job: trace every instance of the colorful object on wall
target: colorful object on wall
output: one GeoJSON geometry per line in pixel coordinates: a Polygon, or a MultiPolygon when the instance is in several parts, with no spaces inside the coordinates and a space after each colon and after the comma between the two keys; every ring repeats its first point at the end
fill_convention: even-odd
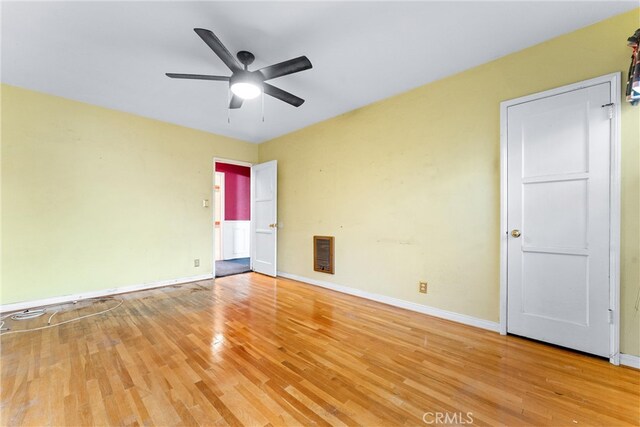
{"type": "Polygon", "coordinates": [[[250,167],[225,163],[216,162],[215,172],[221,172],[225,174],[224,205],[225,209],[224,216],[224,220],[231,221],[246,221],[250,220],[250,167]]]}
{"type": "Polygon", "coordinates": [[[638,49],[640,42],[640,29],[637,29],[633,35],[628,38],[628,45],[633,49],[631,59],[626,90],[626,100],[633,105],[637,105],[640,100],[640,62],[638,56],[638,49]]]}

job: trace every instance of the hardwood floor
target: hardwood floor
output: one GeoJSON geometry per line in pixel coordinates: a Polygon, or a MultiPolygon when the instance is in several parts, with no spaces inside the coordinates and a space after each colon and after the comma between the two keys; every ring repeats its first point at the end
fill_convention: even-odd
{"type": "MultiPolygon", "coordinates": [[[[610,365],[607,361],[518,338],[489,332],[284,279],[274,279],[253,273],[196,283],[122,295],[124,303],[110,313],[39,331],[1,336],[1,425],[55,426],[106,425],[244,425],[251,426],[326,425],[443,425],[443,421],[479,425],[640,425],[640,371],[610,365]]],[[[53,323],[115,305],[116,301],[106,301],[54,317],[53,323]]],[[[46,323],[46,318],[29,321],[46,323]]]]}

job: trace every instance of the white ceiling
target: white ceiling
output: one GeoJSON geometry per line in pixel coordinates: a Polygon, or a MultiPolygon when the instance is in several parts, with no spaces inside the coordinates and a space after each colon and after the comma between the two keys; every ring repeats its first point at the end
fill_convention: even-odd
{"type": "Polygon", "coordinates": [[[452,74],[637,7],[637,1],[539,2],[211,2],[12,2],[2,1],[1,82],[185,126],[254,142],[264,141],[452,74]],[[251,70],[306,54],[313,64],[313,69],[277,79],[270,82],[305,99],[306,103],[297,108],[265,96],[263,123],[260,99],[245,102],[241,110],[227,111],[228,85],[224,82],[167,79],[165,72],[231,75],[229,71],[193,31],[196,26],[213,30],[232,53],[247,49],[256,55],[251,70]]]}

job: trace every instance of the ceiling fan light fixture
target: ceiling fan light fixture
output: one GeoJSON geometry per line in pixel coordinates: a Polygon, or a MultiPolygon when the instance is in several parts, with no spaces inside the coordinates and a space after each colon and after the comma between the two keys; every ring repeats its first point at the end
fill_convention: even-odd
{"type": "Polygon", "coordinates": [[[259,96],[262,92],[261,88],[257,85],[253,83],[249,82],[238,82],[231,84],[230,88],[233,94],[243,99],[253,99],[259,96]]]}

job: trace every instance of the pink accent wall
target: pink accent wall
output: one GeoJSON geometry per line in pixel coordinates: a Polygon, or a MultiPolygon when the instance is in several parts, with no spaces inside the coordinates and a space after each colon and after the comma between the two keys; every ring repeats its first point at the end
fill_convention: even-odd
{"type": "Polygon", "coordinates": [[[250,168],[248,167],[223,163],[216,163],[216,172],[221,172],[225,174],[225,220],[250,220],[250,168]]]}

